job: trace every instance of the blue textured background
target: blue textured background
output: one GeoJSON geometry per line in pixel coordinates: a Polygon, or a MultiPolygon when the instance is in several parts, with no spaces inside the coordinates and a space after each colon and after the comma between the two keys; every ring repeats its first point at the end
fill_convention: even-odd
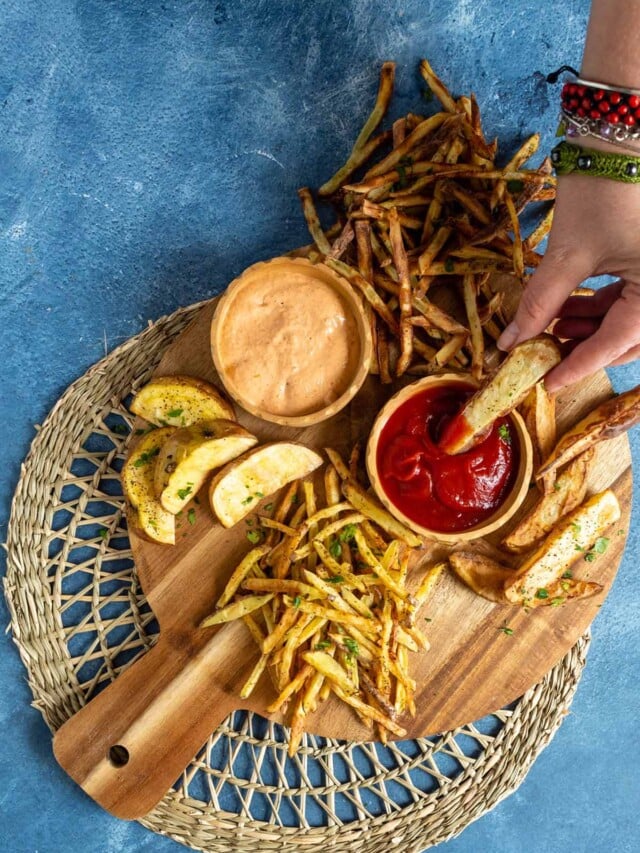
{"type": "MultiPolygon", "coordinates": [[[[476,91],[488,132],[501,138],[505,154],[522,135],[541,129],[548,150],[555,130],[557,90],[546,86],[543,74],[565,62],[579,64],[588,4],[585,0],[515,0],[502,4],[485,0],[413,0],[310,2],[204,0],[149,2],[3,0],[0,9],[0,320],[2,330],[0,537],[5,538],[11,497],[34,430],[69,383],[119,343],[141,330],[149,320],[216,293],[248,264],[308,241],[295,191],[302,184],[317,186],[342,162],[374,99],[381,60],[398,61],[396,115],[421,107],[416,64],[426,55],[455,92],[476,91]]],[[[638,706],[640,597],[635,558],[639,543],[636,512],[626,554],[616,585],[597,619],[588,664],[569,717],[517,793],[442,849],[448,853],[532,853],[620,853],[640,850],[640,740],[637,727],[638,706]]],[[[0,639],[0,851],[59,853],[180,850],[179,845],[105,814],[66,777],[52,758],[50,736],[31,700],[23,668],[7,634],[0,639]]],[[[638,365],[610,372],[618,391],[640,382],[638,365]]],[[[630,436],[636,465],[640,451],[637,431],[630,436]]],[[[9,621],[4,602],[0,601],[0,623],[9,621]]]]}

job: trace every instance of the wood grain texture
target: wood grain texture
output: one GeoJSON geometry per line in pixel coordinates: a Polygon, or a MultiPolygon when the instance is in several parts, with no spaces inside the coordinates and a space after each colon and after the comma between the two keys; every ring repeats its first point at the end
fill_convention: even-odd
{"type": "MultiPolygon", "coordinates": [[[[139,578],[161,627],[158,644],[61,728],[53,740],[58,761],[93,798],[118,817],[132,819],[145,814],[162,797],[211,732],[235,708],[246,708],[261,713],[274,696],[270,680],[264,677],[248,701],[237,696],[257,657],[255,646],[243,623],[226,625],[215,631],[196,627],[211,610],[233,568],[249,547],[243,521],[228,531],[214,520],[203,493],[191,526],[183,513],[174,548],[150,542],[129,531],[139,578]],[[126,748],[129,762],[117,768],[108,753],[115,744],[126,748]]],[[[575,576],[604,584],[602,595],[563,607],[537,609],[527,614],[521,608],[496,605],[476,596],[451,574],[444,576],[418,619],[431,641],[431,651],[412,654],[411,667],[418,684],[416,718],[403,720],[409,738],[444,731],[488,714],[518,698],[564,656],[596,616],[618,569],[628,530],[631,494],[630,454],[626,435],[599,445],[589,485],[591,492],[613,485],[622,509],[622,518],[610,536],[610,548],[593,563],[579,562],[575,576]],[[514,631],[509,636],[500,629],[506,625],[514,631]]],[[[375,414],[391,393],[372,377],[347,409],[324,424],[299,430],[263,422],[236,407],[238,421],[262,441],[296,439],[317,450],[329,445],[346,454],[357,438],[366,439],[375,414]]],[[[186,373],[217,382],[210,355],[210,325],[216,300],[211,301],[165,353],[156,374],[186,373]]],[[[320,735],[357,741],[371,738],[350,709],[331,697],[308,721],[307,730],[320,735]]],[[[558,423],[560,432],[612,393],[604,372],[562,393],[558,401],[558,423]]],[[[417,582],[424,564],[447,554],[447,547],[428,543],[412,571],[412,581],[417,582]]],[[[521,510],[486,546],[491,549],[536,498],[534,488],[521,510]]]]}

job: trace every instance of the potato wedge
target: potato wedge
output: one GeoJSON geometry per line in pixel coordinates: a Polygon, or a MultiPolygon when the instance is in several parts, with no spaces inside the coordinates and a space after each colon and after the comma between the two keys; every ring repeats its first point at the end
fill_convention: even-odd
{"type": "Polygon", "coordinates": [[[184,375],[156,377],[140,389],[129,407],[133,413],[158,426],[186,427],[201,421],[212,420],[221,418],[233,420],[235,416],[233,408],[216,387],[200,378],[184,375]]]}
{"type": "Polygon", "coordinates": [[[606,490],[591,497],[573,512],[566,516],[546,538],[540,547],[530,554],[512,578],[505,585],[505,593],[507,600],[513,603],[529,603],[538,598],[548,598],[548,590],[581,556],[589,551],[607,528],[620,518],[620,508],[615,494],[610,490],[606,490]]]}
{"type": "Polygon", "coordinates": [[[513,573],[512,569],[480,553],[469,551],[458,551],[450,554],[449,559],[450,564],[456,575],[469,587],[479,595],[493,602],[503,604],[509,603],[506,597],[504,589],[505,583],[513,573]]]}
{"type": "Polygon", "coordinates": [[[556,340],[549,335],[542,335],[524,342],[515,347],[500,366],[491,380],[472,396],[463,409],[445,428],[440,444],[441,448],[451,455],[466,451],[476,443],[496,419],[512,411],[524,398],[539,380],[543,378],[560,360],[561,354],[556,340]]]}
{"type": "Polygon", "coordinates": [[[174,432],[173,426],[153,430],[142,437],[131,453],[123,468],[121,478],[124,495],[134,511],[131,515],[135,524],[152,540],[165,544],[175,544],[175,517],[164,509],[155,495],[154,486],[154,475],[155,467],[161,448],[174,432]]]}
{"type": "MultiPolygon", "coordinates": [[[[534,456],[534,470],[537,470],[543,460],[549,456],[556,442],[555,398],[547,391],[542,381],[537,383],[525,397],[520,407],[520,411],[532,441],[534,456]]],[[[549,488],[554,488],[551,482],[549,488]]],[[[545,492],[549,490],[545,488],[545,492]]]]}
{"type": "Polygon", "coordinates": [[[640,385],[597,406],[562,436],[551,453],[536,472],[536,478],[542,478],[558,468],[563,466],[580,454],[600,441],[614,438],[624,432],[640,421],[640,385]]]}
{"type": "Polygon", "coordinates": [[[174,431],[160,449],[155,466],[154,486],[156,495],[165,509],[175,514],[182,510],[199,490],[210,472],[228,463],[257,444],[257,438],[233,421],[218,419],[198,423],[174,431]]]}
{"type": "Polygon", "coordinates": [[[518,524],[503,540],[502,545],[514,553],[522,553],[536,546],[564,516],[582,503],[586,494],[588,472],[595,453],[593,447],[574,459],[559,475],[551,492],[540,497],[533,507],[521,520],[518,524]]]}
{"type": "Polygon", "coordinates": [[[225,466],[212,480],[209,491],[209,499],[212,510],[225,527],[230,527],[246,516],[261,498],[274,492],[289,482],[306,476],[322,464],[322,456],[304,446],[293,442],[278,442],[264,445],[248,452],[238,459],[225,466]]]}

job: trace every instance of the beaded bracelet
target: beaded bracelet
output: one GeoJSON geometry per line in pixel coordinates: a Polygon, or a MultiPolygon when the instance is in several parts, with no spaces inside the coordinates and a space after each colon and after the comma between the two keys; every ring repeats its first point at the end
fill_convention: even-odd
{"type": "Polygon", "coordinates": [[[622,145],[640,140],[640,90],[617,87],[581,78],[575,69],[566,65],[546,77],[548,82],[555,83],[562,72],[569,71],[575,79],[564,84],[561,96],[561,122],[560,133],[566,133],[567,137],[589,136],[622,145]]]}
{"type": "Polygon", "coordinates": [[[640,158],[616,153],[597,151],[585,148],[563,141],[554,147],[551,153],[551,161],[557,175],[565,175],[575,172],[590,175],[596,177],[603,177],[628,183],[640,183],[640,158]]]}

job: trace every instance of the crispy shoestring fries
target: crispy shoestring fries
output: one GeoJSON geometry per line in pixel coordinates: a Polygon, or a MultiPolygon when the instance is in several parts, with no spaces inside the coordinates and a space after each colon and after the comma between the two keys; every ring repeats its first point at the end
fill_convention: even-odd
{"type": "Polygon", "coordinates": [[[468,368],[481,381],[489,370],[484,354],[504,329],[506,319],[492,298],[491,281],[496,274],[511,274],[523,284],[541,259],[535,249],[549,231],[553,209],[548,209],[528,236],[523,235],[519,217],[531,202],[549,201],[555,197],[555,181],[547,160],[534,169],[525,165],[538,149],[539,134],[529,137],[502,167],[497,161],[497,141],[487,142],[482,126],[478,104],[473,95],[454,98],[426,60],[420,62],[420,75],[443,109],[429,116],[410,114],[395,120],[388,131],[378,131],[391,103],[396,65],[390,61],[383,63],[377,100],[346,162],[318,191],[318,198],[330,200],[337,213],[337,222],[325,231],[320,223],[312,193],[307,187],[298,191],[313,243],[306,253],[313,261],[323,261],[348,280],[363,298],[374,339],[374,356],[371,370],[386,385],[403,374],[426,375],[445,368],[468,368]],[[457,327],[426,322],[418,300],[428,293],[437,307],[452,315],[457,327]]]}
{"type": "Polygon", "coordinates": [[[284,712],[291,728],[289,754],[295,753],[304,732],[306,719],[331,693],[352,707],[362,722],[383,741],[406,734],[400,717],[415,714],[415,682],[409,671],[409,653],[429,649],[428,639],[416,628],[416,611],[429,597],[440,575],[442,563],[431,567],[413,590],[409,588],[410,566],[419,556],[422,541],[388,514],[355,480],[360,449],[354,448],[349,465],[334,449],[327,449],[328,464],[315,480],[298,481],[285,490],[272,518],[258,516],[252,529],[261,531],[265,543],[248,551],[232,572],[213,613],[202,622],[203,627],[237,619],[243,620],[256,645],[256,662],[240,692],[247,699],[266,672],[277,693],[267,710],[284,712]]]}

